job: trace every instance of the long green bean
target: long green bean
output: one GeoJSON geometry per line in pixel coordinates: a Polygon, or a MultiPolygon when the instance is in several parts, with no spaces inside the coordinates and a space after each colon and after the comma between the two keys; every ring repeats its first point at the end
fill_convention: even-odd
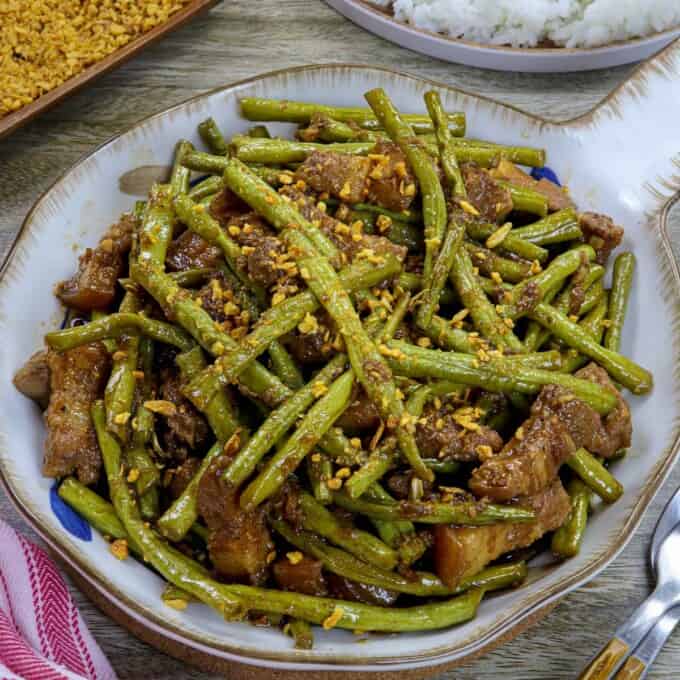
{"type": "Polygon", "coordinates": [[[566,521],[553,535],[551,545],[552,552],[557,555],[566,558],[578,555],[587,523],[591,494],[591,490],[578,479],[572,479],[567,487],[571,502],[571,509],[566,521]]]}
{"type": "Polygon", "coordinates": [[[608,350],[619,352],[621,339],[632,283],[635,267],[635,257],[630,251],[618,255],[614,263],[612,286],[609,301],[609,308],[608,315],[609,325],[605,332],[604,345],[608,350]]]}
{"type": "Polygon", "coordinates": [[[581,481],[599,496],[607,503],[613,503],[620,498],[623,493],[623,487],[601,463],[585,449],[580,449],[567,460],[567,465],[577,474],[581,481]]]}
{"type": "Polygon", "coordinates": [[[252,510],[274,494],[284,482],[288,475],[294,471],[348,405],[354,378],[354,372],[349,370],[335,380],[317,403],[313,405],[303,420],[297,427],[295,431],[259,474],[246,488],[240,496],[240,505],[245,510],[252,510]]]}
{"type": "Polygon", "coordinates": [[[222,155],[226,155],[228,151],[228,145],[215,120],[211,116],[198,125],[198,132],[204,142],[213,154],[222,155]]]}

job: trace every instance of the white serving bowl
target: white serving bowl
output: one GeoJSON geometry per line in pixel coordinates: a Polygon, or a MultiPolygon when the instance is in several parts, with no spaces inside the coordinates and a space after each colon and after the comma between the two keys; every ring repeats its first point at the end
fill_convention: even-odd
{"type": "MultiPolygon", "coordinates": [[[[250,672],[317,670],[319,676],[377,671],[390,678],[398,671],[414,677],[462,661],[514,635],[544,608],[594,576],[621,552],[677,457],[680,386],[675,360],[680,333],[679,278],[665,231],[666,208],[680,184],[676,154],[680,151],[680,46],[673,47],[640,69],[633,78],[589,114],[564,124],[553,124],[508,107],[425,80],[372,67],[344,65],[312,66],[267,74],[204,94],[149,118],[98,148],[61,176],[30,211],[1,274],[0,287],[0,404],[0,474],[8,493],[23,515],[101,605],[142,637],[183,658],[223,671],[236,662],[250,672]],[[317,631],[314,650],[298,651],[279,631],[226,622],[207,607],[193,603],[182,613],[166,607],[160,599],[164,581],[134,558],[119,563],[98,533],[85,541],[66,531],[50,508],[51,481],[40,474],[45,429],[37,406],[14,390],[10,379],[28,356],[43,345],[43,333],[57,325],[63,312],[51,293],[54,282],[69,277],[76,265],[76,251],[95,244],[110,223],[135,204],[134,186],[170,163],[175,140],[185,137],[200,146],[196,125],[212,115],[227,135],[245,131],[250,124],[239,116],[238,99],[244,96],[285,98],[346,105],[363,105],[362,93],[377,86],[385,88],[403,112],[423,112],[422,94],[433,86],[440,90],[445,108],[468,113],[469,135],[501,142],[546,147],[550,165],[569,186],[580,208],[606,212],[626,228],[624,248],[634,251],[639,262],[622,351],[655,373],[655,389],[646,398],[631,398],[635,429],[631,452],[614,470],[627,491],[618,503],[594,510],[580,555],[563,563],[535,566],[523,587],[486,598],[474,620],[450,629],[419,634],[376,635],[359,645],[351,631],[317,631]]],[[[276,133],[290,132],[287,126],[272,125],[276,133]]]]}

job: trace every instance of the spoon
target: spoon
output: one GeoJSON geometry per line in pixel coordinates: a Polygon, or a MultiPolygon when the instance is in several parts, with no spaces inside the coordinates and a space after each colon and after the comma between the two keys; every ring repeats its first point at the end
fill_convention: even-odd
{"type": "Polygon", "coordinates": [[[680,618],[680,594],[680,563],[676,558],[680,550],[680,492],[679,489],[664,510],[655,530],[650,553],[650,560],[657,577],[657,584],[653,592],[616,631],[613,638],[603,648],[580,676],[580,680],[605,680],[612,677],[620,669],[615,680],[637,680],[645,676],[648,669],[680,618]]]}

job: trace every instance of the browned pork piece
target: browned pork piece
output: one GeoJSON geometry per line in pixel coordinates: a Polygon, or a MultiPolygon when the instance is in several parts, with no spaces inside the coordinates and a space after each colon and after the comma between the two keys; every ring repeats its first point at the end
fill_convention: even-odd
{"type": "Polygon", "coordinates": [[[380,141],[375,145],[370,156],[374,164],[367,183],[367,193],[366,202],[373,203],[392,211],[399,212],[406,210],[411,206],[417,192],[417,183],[405,156],[399,147],[392,142],[380,141]]]}
{"type": "Polygon", "coordinates": [[[199,458],[193,457],[189,457],[177,467],[166,472],[164,479],[164,486],[166,486],[172,499],[176,499],[180,497],[199,470],[201,462],[199,458]]]}
{"type": "Polygon", "coordinates": [[[516,497],[537,494],[555,479],[561,465],[578,449],[582,447],[597,455],[610,456],[620,449],[629,446],[632,428],[629,408],[603,369],[592,363],[576,373],[578,377],[596,382],[618,397],[618,405],[611,413],[604,417],[563,388],[553,385],[545,386],[532,406],[530,415],[499,454],[488,459],[473,472],[469,486],[476,495],[502,502],[516,497]]]}
{"type": "Polygon", "coordinates": [[[209,530],[208,548],[211,561],[219,575],[229,582],[238,582],[261,586],[268,578],[268,557],[275,547],[265,523],[263,507],[251,512],[244,512],[239,505],[237,489],[223,479],[223,473],[231,459],[231,455],[223,455],[213,462],[201,479],[198,494],[198,511],[205,521],[209,530]]]}
{"type": "Polygon", "coordinates": [[[321,562],[296,551],[293,551],[275,562],[272,569],[274,578],[278,586],[284,590],[322,597],[328,594],[327,584],[322,570],[323,566],[321,562]]]}
{"type": "Polygon", "coordinates": [[[129,214],[124,214],[118,222],[110,227],[95,249],[88,248],[79,260],[79,268],[72,278],[56,285],[55,293],[65,305],[82,311],[101,310],[107,308],[115,299],[117,280],[123,272],[127,254],[131,246],[131,236],[135,223],[135,218],[129,214]]]}
{"type": "Polygon", "coordinates": [[[545,178],[537,181],[523,171],[511,162],[506,160],[501,160],[498,165],[491,173],[494,177],[508,181],[515,185],[527,188],[542,194],[548,199],[548,210],[552,212],[574,207],[574,204],[565,189],[545,178]]]}
{"type": "Polygon", "coordinates": [[[436,573],[447,586],[454,587],[463,579],[477,573],[490,562],[508,552],[530,546],[543,535],[560,527],[566,520],[570,510],[570,499],[559,480],[555,480],[550,486],[534,496],[521,498],[517,501],[522,505],[532,509],[536,514],[536,520],[525,523],[501,523],[478,527],[456,527],[444,525],[437,525],[434,531],[434,557],[436,573]]]}
{"type": "Polygon", "coordinates": [[[102,462],[95,432],[91,421],[90,410],[94,401],[102,396],[109,375],[110,365],[109,353],[102,343],[97,342],[72,349],[61,353],[51,350],[47,353],[50,379],[50,394],[49,403],[45,416],[47,431],[43,469],[43,475],[50,477],[60,477],[75,473],[83,484],[92,484],[98,480],[102,462]]]}
{"type": "Polygon", "coordinates": [[[508,189],[495,182],[490,173],[486,170],[481,168],[475,163],[462,163],[461,168],[469,202],[480,212],[481,216],[493,223],[503,220],[513,208],[512,198],[508,189]]]}
{"type": "Polygon", "coordinates": [[[316,151],[309,155],[296,171],[295,177],[302,180],[315,191],[321,193],[325,192],[345,202],[354,203],[361,202],[365,196],[365,186],[371,166],[371,161],[365,157],[346,154],[321,151],[316,151]]]}
{"type": "Polygon", "coordinates": [[[167,253],[166,266],[169,271],[183,271],[195,268],[213,268],[217,267],[222,258],[220,249],[210,244],[201,237],[190,230],[186,230],[177,238],[170,243],[167,253]]]}
{"type": "Polygon", "coordinates": [[[33,354],[22,367],[18,370],[13,379],[13,384],[21,393],[37,402],[43,410],[49,403],[50,387],[48,360],[48,354],[46,350],[42,350],[33,354]]]}
{"type": "Polygon", "coordinates": [[[504,442],[496,431],[475,422],[470,422],[469,418],[459,417],[454,405],[437,401],[426,406],[416,426],[416,441],[422,456],[426,458],[438,458],[443,460],[472,461],[484,456],[488,456],[501,450],[504,442]]]}
{"type": "Polygon", "coordinates": [[[624,234],[624,229],[614,223],[612,219],[608,216],[592,212],[584,212],[579,215],[579,225],[583,233],[584,241],[593,247],[596,253],[596,261],[603,266],[607,261],[610,254],[622,241],[624,234]]]}
{"type": "Polygon", "coordinates": [[[161,371],[162,382],[160,388],[159,396],[161,400],[167,402],[167,408],[163,408],[157,413],[157,417],[163,425],[161,432],[163,444],[167,452],[171,454],[175,460],[184,461],[192,451],[204,449],[208,444],[210,437],[210,429],[205,419],[183,395],[181,391],[181,383],[178,375],[174,370],[166,368],[161,371]]]}
{"type": "Polygon", "coordinates": [[[369,398],[365,391],[362,387],[355,385],[353,388],[352,398],[348,406],[336,422],[336,426],[340,427],[352,433],[364,432],[374,430],[379,426],[380,420],[380,416],[377,407],[369,398]]]}

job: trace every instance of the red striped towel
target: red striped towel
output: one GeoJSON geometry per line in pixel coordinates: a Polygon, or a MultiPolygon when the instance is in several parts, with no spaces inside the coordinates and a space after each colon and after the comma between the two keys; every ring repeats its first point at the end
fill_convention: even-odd
{"type": "Polygon", "coordinates": [[[86,627],[70,595],[63,579],[45,551],[25,539],[0,519],[0,680],[83,680],[115,680],[115,674],[108,661],[86,627]]]}

